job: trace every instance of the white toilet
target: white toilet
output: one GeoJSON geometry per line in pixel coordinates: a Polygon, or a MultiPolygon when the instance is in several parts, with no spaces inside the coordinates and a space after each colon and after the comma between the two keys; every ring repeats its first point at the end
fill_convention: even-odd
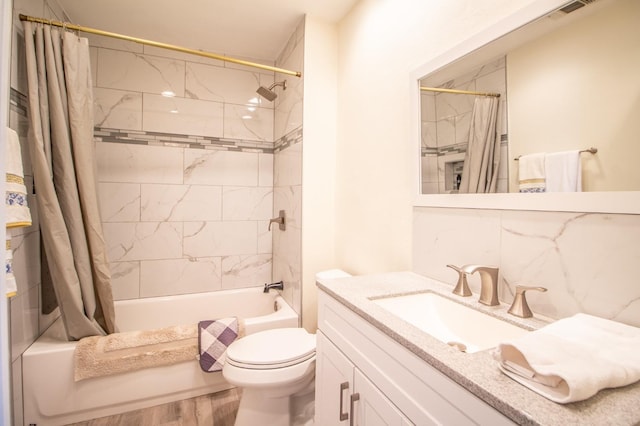
{"type": "MultiPolygon", "coordinates": [[[[316,336],[301,328],[280,328],[255,333],[237,340],[228,347],[223,372],[225,379],[231,384],[244,388],[234,426],[244,426],[267,425],[272,426],[313,425],[315,386],[316,336]]],[[[335,269],[317,273],[315,279],[349,277],[348,273],[335,269]]]]}
{"type": "MultiPolygon", "coordinates": [[[[316,336],[301,328],[282,328],[263,331],[249,335],[234,342],[227,349],[223,375],[229,383],[244,388],[235,424],[237,426],[261,425],[280,426],[291,426],[293,417],[303,414],[295,412],[291,399],[307,395],[313,405],[314,389],[316,336]]],[[[313,409],[307,416],[312,421],[313,409]]]]}

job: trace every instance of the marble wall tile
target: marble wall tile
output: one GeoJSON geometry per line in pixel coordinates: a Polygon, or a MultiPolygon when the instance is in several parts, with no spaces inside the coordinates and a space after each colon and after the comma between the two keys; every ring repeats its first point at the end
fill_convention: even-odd
{"type": "Polygon", "coordinates": [[[18,294],[24,294],[31,288],[36,287],[40,282],[40,236],[38,231],[33,231],[27,234],[12,237],[11,242],[11,246],[13,254],[12,266],[16,282],[18,294]]]}
{"type": "Polygon", "coordinates": [[[248,186],[256,186],[258,182],[258,153],[249,153],[225,151],[186,150],[184,161],[184,183],[191,184],[225,185],[248,186]]]}
{"type": "Polygon", "coordinates": [[[438,157],[435,155],[430,155],[426,156],[421,156],[421,174],[423,182],[429,182],[438,183],[438,157]]]}
{"type": "Polygon", "coordinates": [[[422,91],[420,96],[421,108],[420,107],[421,115],[421,121],[426,122],[432,122],[436,121],[436,114],[435,93],[422,91]]]}
{"type": "Polygon", "coordinates": [[[122,183],[114,183],[102,182],[98,184],[98,192],[102,222],[135,222],[140,221],[140,200],[141,196],[140,184],[122,183]]]}
{"type": "Polygon", "coordinates": [[[579,312],[583,312],[640,326],[640,288],[628,279],[633,276],[632,269],[640,260],[640,217],[633,215],[620,215],[567,213],[504,212],[502,227],[502,269],[507,291],[506,300],[510,301],[516,285],[531,285],[549,288],[546,293],[529,292],[527,297],[533,311],[554,318],[563,318],[579,312]]]}
{"type": "Polygon", "coordinates": [[[142,261],[140,267],[140,297],[151,297],[221,290],[221,260],[218,256],[209,258],[173,259],[142,261]]]}
{"type": "Polygon", "coordinates": [[[272,276],[274,281],[284,281],[284,290],[282,294],[284,298],[296,312],[301,313],[301,282],[302,278],[301,247],[302,166],[302,142],[297,142],[274,154],[274,217],[279,210],[285,210],[287,218],[287,230],[283,232],[276,228],[272,231],[273,247],[273,271],[272,276]]]}
{"type": "Polygon", "coordinates": [[[132,262],[110,262],[110,270],[112,283],[112,287],[114,300],[118,300],[135,299],[140,297],[140,262],[136,261],[132,262]]]}
{"type": "Polygon", "coordinates": [[[100,127],[133,130],[142,130],[142,93],[129,91],[99,88],[94,88],[93,94],[94,98],[94,122],[96,126],[100,127]]]}
{"type": "Polygon", "coordinates": [[[256,102],[251,102],[252,99],[256,100],[256,91],[262,83],[260,80],[260,73],[237,70],[216,66],[211,66],[195,63],[187,63],[186,70],[186,96],[193,99],[197,99],[242,105],[251,105],[256,106],[256,102]]]}
{"type": "Polygon", "coordinates": [[[223,137],[223,103],[175,97],[167,97],[159,95],[144,93],[143,98],[143,123],[142,130],[148,131],[218,137],[223,137]]]}
{"type": "Polygon", "coordinates": [[[35,286],[30,288],[25,292],[10,299],[11,348],[11,356],[12,362],[18,358],[39,335],[38,318],[39,305],[38,304],[39,286],[35,286]]]}
{"type": "Polygon", "coordinates": [[[301,185],[302,173],[302,143],[297,143],[280,152],[274,157],[274,186],[278,186],[301,185]]]}
{"type": "Polygon", "coordinates": [[[273,110],[264,108],[258,108],[251,106],[242,105],[224,104],[224,138],[237,139],[267,141],[273,140],[273,110]]]}
{"type": "MultiPolygon", "coordinates": [[[[449,263],[460,265],[468,262],[500,266],[500,300],[505,303],[511,303],[516,285],[541,286],[548,289],[546,293],[530,292],[526,296],[534,314],[559,319],[581,312],[615,320],[640,327],[640,290],[629,277],[634,276],[634,268],[640,260],[640,215],[625,215],[549,212],[471,210],[415,208],[413,234],[413,271],[454,285],[458,274],[443,266],[449,263]]],[[[475,295],[479,290],[477,276],[470,283],[475,295]]]]}
{"type": "Polygon", "coordinates": [[[223,202],[222,217],[224,221],[241,220],[267,220],[271,218],[273,207],[273,192],[271,188],[261,187],[224,187],[222,197],[223,202]]]}
{"type": "Polygon", "coordinates": [[[257,254],[259,255],[226,256],[222,258],[222,289],[228,289],[258,286],[271,281],[271,274],[272,268],[271,259],[271,255],[267,254],[257,254]]]}
{"type": "Polygon", "coordinates": [[[168,183],[183,184],[183,149],[179,148],[163,147],[102,142],[97,142],[96,147],[96,154],[98,165],[98,178],[100,182],[147,183],[168,183]]]}
{"type": "MultiPolygon", "coordinates": [[[[275,76],[278,82],[285,78],[287,82],[287,89],[276,88],[279,97],[275,100],[274,135],[274,140],[278,140],[283,136],[296,129],[302,127],[303,110],[302,99],[303,101],[304,78],[288,77],[275,76]]],[[[288,55],[284,55],[284,62],[277,62],[277,66],[287,69],[303,71],[303,43],[295,43],[293,49],[288,55]]]]}
{"type": "Polygon", "coordinates": [[[437,148],[438,139],[437,138],[437,122],[433,121],[423,121],[421,128],[421,147],[437,148]]]}
{"type": "Polygon", "coordinates": [[[143,45],[136,43],[104,36],[92,34],[87,34],[85,35],[89,40],[90,46],[93,46],[99,50],[105,50],[103,49],[123,51],[140,54],[145,53],[143,45]]]}
{"type": "Polygon", "coordinates": [[[192,258],[249,254],[256,253],[257,247],[257,225],[255,221],[227,221],[223,222],[184,222],[184,255],[192,258]]]}
{"type": "Polygon", "coordinates": [[[268,230],[269,221],[257,221],[258,228],[257,241],[257,254],[263,254],[272,253],[273,251],[272,247],[273,239],[272,240],[273,224],[272,226],[272,230],[268,230]]]}
{"type": "Polygon", "coordinates": [[[221,186],[142,184],[141,189],[141,220],[153,222],[162,221],[180,222],[185,221],[214,221],[222,219],[222,190],[221,186]]]}
{"type": "MultiPolygon", "coordinates": [[[[500,214],[496,211],[487,210],[414,208],[413,223],[413,270],[417,273],[454,285],[457,281],[458,273],[446,267],[447,263],[459,266],[467,264],[480,264],[496,266],[500,266],[500,251],[501,247],[500,234],[500,214]]],[[[478,294],[480,287],[478,273],[469,277],[469,283],[473,293],[478,294]]]]}
{"type": "Polygon", "coordinates": [[[143,45],[143,53],[153,56],[160,56],[165,58],[169,58],[183,61],[188,62],[192,62],[201,63],[207,65],[221,66],[221,67],[225,66],[224,61],[180,52],[156,47],[153,46],[143,45]]]}
{"type": "Polygon", "coordinates": [[[97,76],[97,65],[98,49],[97,47],[93,47],[90,41],[90,50],[89,48],[90,58],[91,75],[92,81],[92,87],[96,88],[97,76]]]}
{"type": "Polygon", "coordinates": [[[263,187],[273,187],[274,182],[273,178],[274,174],[274,158],[273,154],[258,154],[258,186],[263,187]]]}
{"type": "Polygon", "coordinates": [[[455,144],[455,117],[452,116],[448,118],[437,121],[436,125],[437,139],[437,146],[441,148],[455,144]]]}
{"type": "Polygon", "coordinates": [[[159,259],[169,259],[182,257],[182,242],[183,234],[182,223],[163,222],[159,223],[150,222],[128,223],[117,222],[119,223],[104,223],[103,227],[108,257],[111,262],[159,259]]]}
{"type": "Polygon", "coordinates": [[[455,131],[455,144],[466,143],[469,141],[469,136],[471,124],[471,119],[472,113],[468,112],[456,116],[454,121],[455,131]]]}
{"type": "Polygon", "coordinates": [[[184,86],[185,62],[118,50],[106,49],[100,49],[98,53],[97,70],[97,87],[134,91],[159,94],[165,91],[172,91],[177,96],[184,97],[184,86]]]}

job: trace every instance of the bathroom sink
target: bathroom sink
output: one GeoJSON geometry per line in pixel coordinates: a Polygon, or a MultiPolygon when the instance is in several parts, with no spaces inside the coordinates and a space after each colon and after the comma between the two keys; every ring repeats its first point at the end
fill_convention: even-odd
{"type": "Polygon", "coordinates": [[[373,302],[401,319],[413,325],[441,341],[457,348],[463,352],[470,353],[481,351],[495,346],[504,340],[516,338],[525,334],[527,330],[476,310],[432,292],[424,292],[415,294],[394,296],[372,299],[373,302]]]}

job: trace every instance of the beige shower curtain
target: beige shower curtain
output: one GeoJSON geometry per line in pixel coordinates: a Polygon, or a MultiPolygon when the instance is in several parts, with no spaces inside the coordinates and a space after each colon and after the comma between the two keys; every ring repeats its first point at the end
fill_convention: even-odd
{"type": "Polygon", "coordinates": [[[29,133],[29,150],[32,162],[43,245],[55,293],[69,339],[78,340],[83,337],[115,332],[115,317],[109,271],[98,205],[96,186],[96,169],[93,138],[93,119],[92,90],[88,41],[72,33],[38,25],[34,28],[31,22],[23,22],[25,33],[30,128],[29,133]]]}
{"type": "Polygon", "coordinates": [[[496,192],[500,154],[500,143],[497,128],[499,99],[495,97],[475,98],[471,121],[468,145],[465,156],[461,182],[459,189],[459,193],[492,193],[496,192]]]}

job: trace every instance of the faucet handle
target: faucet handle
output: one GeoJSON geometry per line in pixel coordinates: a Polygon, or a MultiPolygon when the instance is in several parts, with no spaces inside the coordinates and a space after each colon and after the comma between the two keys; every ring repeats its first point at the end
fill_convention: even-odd
{"type": "Polygon", "coordinates": [[[508,311],[512,315],[523,318],[529,318],[533,316],[533,314],[528,305],[525,294],[526,291],[533,290],[543,292],[547,292],[547,288],[541,287],[526,286],[516,285],[516,294],[512,304],[508,311]]]}
{"type": "Polygon", "coordinates": [[[473,295],[469,287],[467,280],[467,273],[464,269],[451,264],[446,265],[446,266],[458,272],[459,275],[457,283],[452,293],[463,297],[467,297],[473,295]]]}

